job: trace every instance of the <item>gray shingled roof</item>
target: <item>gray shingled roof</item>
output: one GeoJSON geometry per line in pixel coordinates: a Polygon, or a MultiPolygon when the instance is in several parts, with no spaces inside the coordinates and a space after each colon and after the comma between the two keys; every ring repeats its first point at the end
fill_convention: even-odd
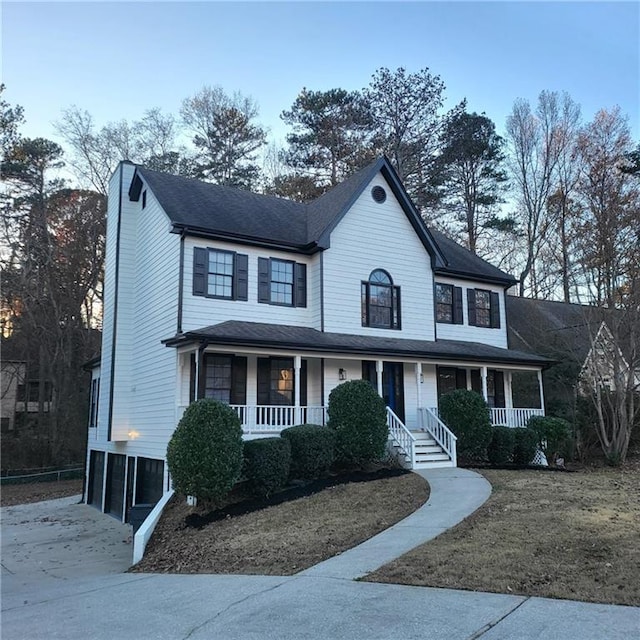
{"type": "Polygon", "coordinates": [[[542,353],[549,357],[564,360],[569,357],[578,362],[583,362],[591,347],[591,341],[596,334],[605,316],[606,310],[583,305],[510,296],[506,296],[506,309],[508,325],[508,339],[510,347],[532,353],[542,353]]]}
{"type": "Polygon", "coordinates": [[[432,259],[437,273],[463,276],[508,285],[516,281],[512,277],[474,255],[442,234],[428,229],[407,195],[389,161],[383,157],[354,174],[316,200],[306,205],[281,198],[262,195],[138,167],[129,192],[132,199],[137,200],[142,186],[141,177],[151,189],[177,230],[185,229],[193,233],[284,247],[307,252],[327,248],[330,232],[378,171],[382,172],[432,259]]]}
{"type": "Polygon", "coordinates": [[[211,344],[237,345],[244,347],[269,347],[292,350],[302,350],[326,353],[356,354],[374,356],[390,356],[437,359],[451,361],[467,361],[512,364],[548,365],[550,360],[533,354],[476,343],[447,340],[427,341],[410,339],[322,332],[312,328],[241,321],[227,321],[218,324],[187,332],[164,341],[169,346],[207,341],[211,344]]]}
{"type": "Polygon", "coordinates": [[[440,232],[435,230],[431,230],[431,234],[445,256],[448,264],[444,267],[435,269],[436,273],[441,273],[451,275],[463,275],[476,273],[480,273],[488,279],[496,280],[497,282],[515,284],[517,281],[514,277],[506,273],[477,256],[440,232]]]}

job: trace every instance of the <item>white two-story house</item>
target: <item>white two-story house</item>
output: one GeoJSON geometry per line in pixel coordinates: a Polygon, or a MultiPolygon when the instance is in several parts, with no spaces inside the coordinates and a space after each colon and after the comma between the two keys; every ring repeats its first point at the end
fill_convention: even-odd
{"type": "Polygon", "coordinates": [[[507,348],[505,291],[515,279],[425,226],[388,161],[382,157],[309,205],[161,173],[123,162],[111,180],[109,197],[102,353],[92,370],[92,406],[88,442],[87,502],[123,519],[132,504],[155,502],[171,487],[165,457],[167,444],[185,407],[197,398],[216,398],[235,408],[247,438],[276,433],[287,426],[304,423],[325,424],[329,393],[344,380],[369,379],[387,403],[392,445],[408,466],[455,465],[455,438],[437,418],[438,396],[455,388],[475,389],[486,397],[496,424],[524,425],[528,416],[543,409],[513,408],[510,382],[513,371],[541,371],[547,360],[507,348]]]}

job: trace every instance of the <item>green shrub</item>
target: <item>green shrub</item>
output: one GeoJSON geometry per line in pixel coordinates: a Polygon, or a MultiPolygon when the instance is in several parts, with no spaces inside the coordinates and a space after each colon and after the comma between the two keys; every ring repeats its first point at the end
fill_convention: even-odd
{"type": "Polygon", "coordinates": [[[529,419],[527,427],[537,433],[538,445],[545,455],[549,463],[553,462],[557,456],[565,457],[569,450],[571,429],[570,425],[566,420],[559,418],[544,416],[533,416],[529,419]]]}
{"type": "Polygon", "coordinates": [[[291,462],[290,477],[301,479],[314,479],[326,475],[335,458],[335,449],[336,433],[331,429],[318,425],[306,424],[287,428],[280,433],[281,437],[289,441],[291,448],[291,462]]]}
{"type": "Polygon", "coordinates": [[[536,455],[538,444],[538,440],[537,436],[533,430],[526,428],[513,428],[515,442],[513,454],[513,462],[518,465],[526,465],[530,464],[536,455]]]}
{"type": "Polygon", "coordinates": [[[242,453],[243,449],[241,425],[235,411],[225,404],[209,399],[203,399],[192,403],[186,410],[169,442],[167,450],[167,462],[175,490],[182,494],[195,496],[200,499],[219,500],[227,494],[238,479],[242,468],[242,453]]]}
{"type": "Polygon", "coordinates": [[[481,395],[473,391],[459,389],[442,395],[439,402],[439,417],[453,432],[457,437],[457,451],[461,460],[467,462],[483,460],[487,457],[487,449],[492,437],[492,432],[489,408],[481,395]]]}
{"type": "Polygon", "coordinates": [[[488,458],[490,463],[496,465],[502,465],[511,461],[514,453],[515,440],[515,436],[511,427],[497,426],[492,428],[492,437],[489,445],[487,451],[488,458]]]}
{"type": "Polygon", "coordinates": [[[245,441],[244,447],[244,474],[248,481],[251,491],[258,496],[267,496],[277,491],[286,485],[290,473],[291,451],[289,441],[279,437],[270,437],[245,441]]]}
{"type": "Polygon", "coordinates": [[[352,380],[344,383],[333,389],[329,396],[328,411],[328,426],[336,432],[336,459],[344,463],[357,465],[380,459],[384,454],[388,439],[388,429],[385,403],[367,380],[352,380]]]}

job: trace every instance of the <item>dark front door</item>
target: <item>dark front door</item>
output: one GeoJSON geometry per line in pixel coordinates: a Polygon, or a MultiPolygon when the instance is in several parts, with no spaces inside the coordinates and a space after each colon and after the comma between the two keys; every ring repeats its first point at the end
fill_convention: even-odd
{"type": "MultiPolygon", "coordinates": [[[[387,406],[404,422],[405,418],[404,393],[403,363],[385,362],[383,364],[382,389],[382,396],[387,406]]],[[[376,363],[373,361],[363,361],[362,365],[363,369],[363,379],[368,380],[377,390],[377,382],[376,363]]]]}

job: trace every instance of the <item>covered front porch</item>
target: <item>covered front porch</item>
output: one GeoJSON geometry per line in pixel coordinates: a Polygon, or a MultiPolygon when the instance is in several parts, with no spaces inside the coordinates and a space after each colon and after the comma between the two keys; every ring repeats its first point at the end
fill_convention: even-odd
{"type": "MultiPolygon", "coordinates": [[[[540,407],[518,407],[514,405],[511,381],[515,369],[497,365],[458,362],[454,368],[451,362],[415,361],[339,356],[335,354],[322,355],[306,352],[293,354],[283,351],[247,350],[208,346],[204,348],[180,350],[178,354],[179,389],[176,417],[178,421],[189,403],[200,398],[212,398],[228,403],[238,415],[245,438],[249,439],[279,434],[285,428],[300,424],[326,425],[329,394],[336,386],[349,380],[368,379],[385,401],[392,449],[409,467],[432,466],[456,466],[455,437],[438,417],[438,398],[454,388],[465,388],[479,391],[491,407],[491,419],[493,425],[524,426],[531,415],[543,415],[543,398],[540,394],[540,407]]],[[[523,368],[535,372],[535,368],[523,368]]]]}

